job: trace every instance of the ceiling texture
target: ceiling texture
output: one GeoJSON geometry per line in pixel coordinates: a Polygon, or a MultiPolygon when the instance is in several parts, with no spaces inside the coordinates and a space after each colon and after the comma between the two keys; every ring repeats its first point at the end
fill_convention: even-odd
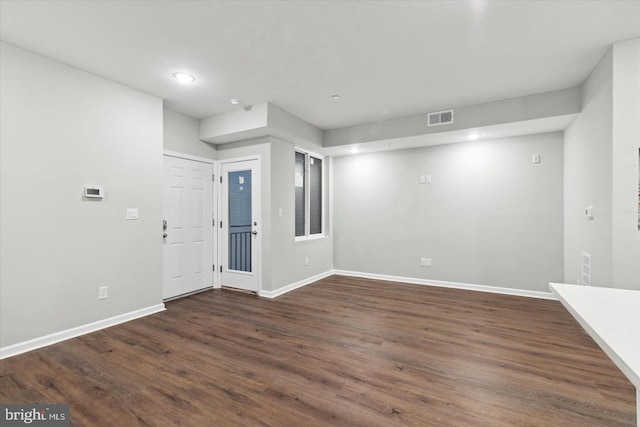
{"type": "Polygon", "coordinates": [[[221,1],[4,1],[0,1],[0,38],[6,42],[162,98],[167,108],[199,119],[240,108],[230,103],[231,98],[241,99],[244,106],[268,102],[322,129],[331,129],[579,86],[612,44],[640,36],[640,1],[221,1]],[[179,70],[196,76],[195,84],[179,85],[171,75],[179,70]]]}

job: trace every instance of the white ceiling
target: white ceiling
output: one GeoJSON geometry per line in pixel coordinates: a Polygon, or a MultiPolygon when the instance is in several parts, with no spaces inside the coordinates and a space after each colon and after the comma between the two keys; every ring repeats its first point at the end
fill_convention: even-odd
{"type": "Polygon", "coordinates": [[[640,36],[640,1],[218,1],[168,1],[146,2],[106,1],[1,1],[0,6],[0,39],[165,99],[166,107],[198,119],[239,108],[228,103],[230,98],[241,98],[247,105],[270,102],[322,129],[334,128],[577,86],[581,84],[611,44],[640,36]],[[171,76],[176,71],[190,72],[198,79],[190,86],[179,85],[171,76]],[[342,95],[339,101],[331,100],[333,94],[342,95]]]}

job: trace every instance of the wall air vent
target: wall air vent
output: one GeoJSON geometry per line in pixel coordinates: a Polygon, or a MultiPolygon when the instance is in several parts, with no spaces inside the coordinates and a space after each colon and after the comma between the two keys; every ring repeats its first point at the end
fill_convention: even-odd
{"type": "Polygon", "coordinates": [[[454,123],[454,110],[444,110],[446,111],[433,112],[428,114],[428,124],[427,122],[428,127],[435,126],[450,124],[454,123]]]}
{"type": "Polygon", "coordinates": [[[591,255],[583,251],[582,256],[582,263],[581,276],[582,284],[586,286],[591,286],[591,255]]]}

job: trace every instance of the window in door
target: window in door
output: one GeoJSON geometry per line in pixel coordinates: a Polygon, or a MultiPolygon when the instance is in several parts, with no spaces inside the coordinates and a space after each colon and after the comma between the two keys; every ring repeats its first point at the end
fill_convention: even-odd
{"type": "Polygon", "coordinates": [[[233,270],[247,272],[251,272],[252,222],[252,171],[250,170],[228,172],[229,224],[229,230],[228,249],[229,253],[228,262],[228,269],[233,270]]]}

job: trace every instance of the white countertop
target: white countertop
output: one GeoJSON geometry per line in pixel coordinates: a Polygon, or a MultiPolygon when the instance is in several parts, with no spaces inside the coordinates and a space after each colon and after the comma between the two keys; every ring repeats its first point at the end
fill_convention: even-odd
{"type": "MultiPolygon", "coordinates": [[[[640,291],[564,284],[550,283],[551,290],[565,307],[635,386],[640,400],[640,291]]],[[[640,417],[640,407],[638,411],[640,417]]]]}

